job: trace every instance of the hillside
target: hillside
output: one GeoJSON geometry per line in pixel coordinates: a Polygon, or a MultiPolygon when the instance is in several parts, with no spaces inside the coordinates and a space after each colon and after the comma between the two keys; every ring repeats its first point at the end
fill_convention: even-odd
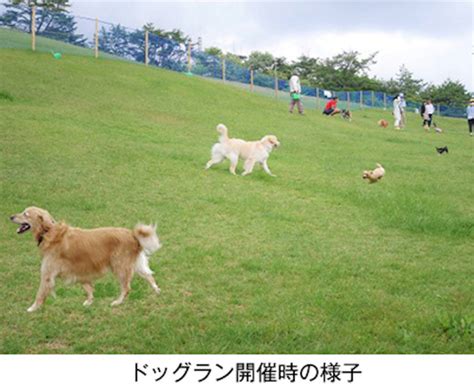
{"type": "Polygon", "coordinates": [[[352,124],[307,108],[306,116],[288,115],[286,103],[195,77],[124,62],[65,54],[58,62],[50,54],[14,49],[0,49],[0,152],[2,252],[0,256],[0,353],[471,353],[474,349],[472,334],[474,317],[472,251],[473,226],[472,173],[473,141],[463,120],[439,118],[444,134],[423,133],[418,116],[410,115],[407,130],[379,129],[376,123],[381,117],[393,122],[388,111],[358,111],[352,124]],[[38,288],[40,259],[31,235],[17,236],[8,216],[30,205],[42,206],[58,219],[79,227],[118,226],[132,227],[137,221],[158,221],[163,247],[150,262],[163,293],[157,298],[142,279],[135,278],[130,296],[122,307],[109,307],[120,289],[111,275],[96,282],[96,300],[90,308],[82,308],[83,288],[58,282],[56,299],[50,298],[38,313],[26,314],[38,288]],[[225,122],[232,136],[255,140],[269,133],[277,135],[283,145],[270,156],[269,165],[277,178],[268,177],[258,166],[249,177],[230,176],[227,162],[206,172],[203,168],[218,137],[214,127],[225,122]],[[374,167],[377,161],[384,165],[387,172],[383,182],[370,186],[361,179],[362,170],[374,167]],[[449,145],[449,155],[438,156],[434,147],[449,145]]]}

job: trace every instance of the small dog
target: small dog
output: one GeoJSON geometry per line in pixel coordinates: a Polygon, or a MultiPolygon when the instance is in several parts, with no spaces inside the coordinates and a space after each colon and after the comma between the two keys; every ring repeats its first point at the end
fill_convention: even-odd
{"type": "Polygon", "coordinates": [[[362,178],[364,179],[368,179],[369,183],[371,184],[376,182],[382,179],[385,173],[385,171],[381,164],[377,163],[377,168],[372,171],[364,171],[363,174],[362,178]]]}
{"type": "Polygon", "coordinates": [[[389,124],[388,121],[385,120],[385,119],[381,119],[377,122],[380,127],[387,128],[389,124]]]}
{"type": "Polygon", "coordinates": [[[267,135],[258,141],[245,141],[241,139],[231,138],[228,137],[228,130],[225,125],[219,124],[216,129],[220,135],[219,139],[219,143],[214,144],[211,151],[211,160],[208,161],[205,168],[207,170],[212,166],[221,162],[226,158],[230,160],[230,171],[234,176],[239,158],[244,159],[244,171],[241,176],[249,175],[254,167],[255,163],[259,163],[268,175],[274,176],[267,165],[267,160],[274,149],[280,146],[280,143],[275,135],[267,135]]]}
{"type": "Polygon", "coordinates": [[[436,147],[437,152],[441,155],[441,154],[450,152],[448,151],[448,147],[446,146],[443,147],[436,147]]]}
{"type": "Polygon", "coordinates": [[[341,113],[341,117],[344,119],[348,120],[350,123],[352,120],[352,115],[351,111],[344,109],[342,109],[341,113]]]}
{"type": "Polygon", "coordinates": [[[117,276],[121,286],[120,296],[112,302],[112,306],[121,304],[130,291],[131,281],[135,271],[147,281],[156,293],[160,292],[148,264],[149,257],[162,246],[156,233],[156,225],[147,225],[137,224],[133,231],[128,229],[111,227],[94,229],[83,229],[71,227],[62,222],[56,223],[47,210],[35,207],[28,207],[23,212],[10,217],[11,221],[21,226],[16,230],[19,235],[31,230],[42,255],[40,287],[33,305],[28,308],[27,312],[32,312],[40,308],[49,294],[53,291],[56,277],[60,277],[70,282],[78,282],[82,284],[87,294],[84,306],[90,306],[93,301],[93,287],[92,282],[103,275],[109,270],[117,276]]]}

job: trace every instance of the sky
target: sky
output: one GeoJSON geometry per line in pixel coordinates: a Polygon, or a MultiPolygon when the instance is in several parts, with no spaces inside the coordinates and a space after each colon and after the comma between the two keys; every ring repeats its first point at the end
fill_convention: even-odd
{"type": "Polygon", "coordinates": [[[177,27],[196,41],[201,36],[204,48],[214,46],[219,47],[225,52],[247,55],[256,50],[269,52],[276,56],[294,60],[303,55],[322,58],[333,56],[343,51],[356,50],[365,56],[377,51],[377,64],[373,65],[369,74],[384,79],[394,78],[403,63],[416,77],[435,84],[440,84],[448,78],[461,81],[469,91],[474,91],[473,43],[474,37],[473,19],[474,15],[473,2],[469,1],[349,1],[216,1],[212,2],[198,1],[97,1],[71,0],[73,14],[94,18],[134,28],[138,28],[149,22],[160,28],[169,30],[177,27]]]}

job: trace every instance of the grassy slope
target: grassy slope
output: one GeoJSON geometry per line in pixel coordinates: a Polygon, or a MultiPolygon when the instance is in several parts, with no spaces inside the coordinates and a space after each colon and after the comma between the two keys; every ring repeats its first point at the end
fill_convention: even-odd
{"type": "MultiPolygon", "coordinates": [[[[40,36],[38,36],[36,42],[36,50],[39,52],[58,52],[71,55],[94,56],[94,50],[90,48],[86,48],[75,46],[59,41],[40,36]]],[[[31,36],[23,32],[0,27],[0,49],[8,48],[9,49],[31,49],[31,36]]],[[[99,56],[106,58],[124,60],[120,58],[103,52],[99,56]]]]}
{"type": "Polygon", "coordinates": [[[46,54],[4,49],[0,56],[0,91],[12,96],[14,100],[0,99],[1,236],[0,273],[0,353],[463,353],[474,351],[472,335],[473,307],[472,227],[473,223],[472,178],[473,139],[468,137],[464,120],[441,119],[445,134],[425,134],[419,127],[419,118],[410,115],[407,131],[381,130],[374,125],[381,116],[391,120],[389,113],[363,111],[350,123],[309,110],[304,117],[288,115],[284,104],[237,89],[166,71],[107,60],[69,56],[58,62],[46,54]],[[96,283],[96,303],[88,309],[82,307],[83,289],[58,282],[56,299],[50,298],[42,310],[32,315],[25,313],[38,287],[39,257],[31,236],[17,236],[7,216],[32,204],[49,209],[54,216],[79,227],[132,226],[138,221],[157,220],[164,246],[151,262],[163,295],[155,297],[143,280],[135,279],[127,303],[115,309],[108,306],[118,293],[118,285],[110,275],[96,283]],[[218,122],[226,123],[232,135],[254,140],[269,132],[279,136],[283,146],[268,161],[277,178],[269,178],[259,168],[249,177],[231,177],[225,164],[206,172],[203,168],[217,135],[214,129],[218,122]],[[369,186],[361,180],[361,171],[372,166],[381,161],[388,171],[383,182],[369,186]],[[450,145],[450,154],[440,157],[434,151],[434,146],[450,145]]]}

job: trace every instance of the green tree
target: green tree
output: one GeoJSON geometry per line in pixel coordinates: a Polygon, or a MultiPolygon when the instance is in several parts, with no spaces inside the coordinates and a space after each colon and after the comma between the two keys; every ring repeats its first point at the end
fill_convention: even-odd
{"type": "Polygon", "coordinates": [[[453,81],[448,79],[438,86],[430,85],[422,92],[421,96],[424,100],[430,98],[434,103],[448,106],[453,107],[464,107],[467,103],[469,101],[470,95],[463,84],[458,81],[453,81]]]}
{"type": "Polygon", "coordinates": [[[293,62],[290,66],[292,71],[295,70],[299,73],[302,84],[307,84],[313,86],[319,86],[316,74],[319,64],[319,59],[310,57],[303,55],[298,58],[298,60],[293,62]]]}
{"type": "Polygon", "coordinates": [[[222,50],[220,48],[214,47],[208,47],[210,48],[206,48],[204,51],[206,54],[217,57],[221,57],[223,54],[222,50]]]}
{"type": "Polygon", "coordinates": [[[225,53],[227,54],[223,55],[226,61],[226,62],[230,62],[236,65],[237,65],[241,66],[245,68],[245,63],[244,61],[246,57],[241,56],[233,53],[225,53]]]}
{"type": "Polygon", "coordinates": [[[287,61],[285,57],[274,57],[274,67],[276,67],[277,73],[278,78],[286,80],[290,78],[291,76],[292,68],[290,64],[287,61]]]}
{"type": "Polygon", "coordinates": [[[390,93],[395,94],[399,92],[403,92],[407,100],[419,100],[420,94],[426,86],[426,82],[421,79],[415,79],[412,72],[409,71],[405,65],[401,65],[400,69],[396,76],[395,80],[390,80],[388,84],[390,89],[390,93]]]}
{"type": "Polygon", "coordinates": [[[249,56],[246,62],[247,67],[252,67],[256,71],[267,72],[271,72],[275,60],[272,54],[265,52],[253,51],[249,56]]]}
{"type": "Polygon", "coordinates": [[[153,23],[146,23],[143,27],[143,31],[149,31],[149,32],[167,40],[171,40],[181,45],[186,44],[191,41],[191,38],[182,31],[178,29],[174,29],[169,31],[155,27],[153,23]]]}
{"type": "Polygon", "coordinates": [[[12,0],[8,3],[2,5],[7,9],[0,17],[0,25],[14,28],[31,33],[32,19],[32,5],[37,6],[35,19],[36,33],[77,45],[85,46],[87,40],[80,34],[76,34],[77,26],[73,16],[69,14],[68,9],[70,7],[69,0],[43,0],[45,1],[35,0],[24,1],[18,0],[12,0]]]}
{"type": "Polygon", "coordinates": [[[345,52],[345,51],[331,58],[321,59],[302,56],[292,65],[300,71],[303,80],[307,81],[312,86],[333,90],[353,90],[368,89],[373,86],[380,86],[380,82],[369,77],[368,73],[370,66],[376,63],[375,57],[378,53],[374,53],[364,58],[358,51],[353,51],[345,52]]]}

